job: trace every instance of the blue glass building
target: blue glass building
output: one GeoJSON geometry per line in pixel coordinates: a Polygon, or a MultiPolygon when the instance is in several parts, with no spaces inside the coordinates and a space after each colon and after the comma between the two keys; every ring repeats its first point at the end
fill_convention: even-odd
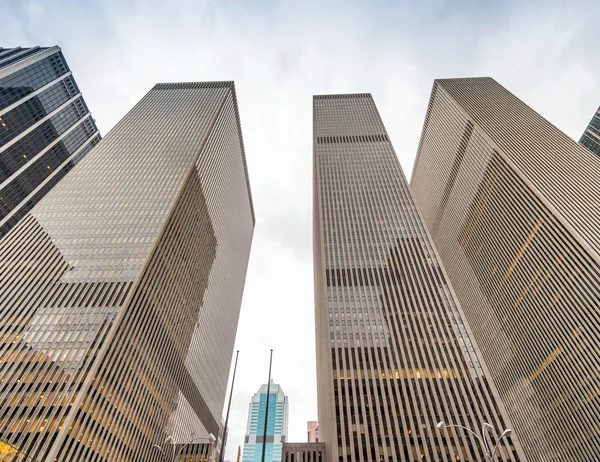
{"type": "MultiPolygon", "coordinates": [[[[281,462],[282,445],[286,441],[288,426],[288,398],[283,392],[279,385],[271,382],[269,393],[269,404],[267,424],[267,432],[265,454],[265,462],[281,462]]],[[[267,396],[267,384],[263,384],[252,398],[249,408],[248,421],[242,462],[262,462],[262,451],[265,423],[265,419],[267,396]]]]}
{"type": "Polygon", "coordinates": [[[0,48],[0,238],[5,234],[101,139],[94,121],[59,47],[55,46],[46,48],[37,47],[25,48],[0,48]]]}
{"type": "Polygon", "coordinates": [[[581,144],[596,155],[600,156],[600,106],[594,115],[591,120],[588,126],[584,132],[579,142],[581,144]]]}

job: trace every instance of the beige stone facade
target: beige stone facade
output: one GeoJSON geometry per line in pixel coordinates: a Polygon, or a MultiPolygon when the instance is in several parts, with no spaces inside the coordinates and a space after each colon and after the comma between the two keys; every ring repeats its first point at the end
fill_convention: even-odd
{"type": "Polygon", "coordinates": [[[254,217],[233,82],[157,84],[73,170],[0,241],[0,406],[2,413],[0,437],[37,461],[159,461],[163,458],[153,447],[172,435],[176,443],[188,442],[191,432],[198,436],[218,436],[254,224],[254,217]]]}
{"type": "Polygon", "coordinates": [[[283,444],[282,455],[281,462],[326,462],[326,447],[324,443],[295,443],[292,442],[283,444]]]}
{"type": "Polygon", "coordinates": [[[431,96],[411,181],[413,195],[431,234],[468,321],[529,461],[553,462],[598,460],[600,452],[600,192],[600,159],[570,138],[491,78],[436,80],[431,96]]]}
{"type": "MultiPolygon", "coordinates": [[[[416,461],[480,461],[484,456],[477,439],[460,430],[440,431],[435,426],[440,420],[479,429],[485,420],[501,432],[510,425],[460,307],[414,202],[395,152],[370,94],[316,95],[313,100],[314,115],[313,136],[313,228],[319,441],[327,445],[327,459],[332,462],[361,461],[411,462],[416,461]]],[[[499,461],[525,461],[516,436],[501,444],[499,461]]]]}

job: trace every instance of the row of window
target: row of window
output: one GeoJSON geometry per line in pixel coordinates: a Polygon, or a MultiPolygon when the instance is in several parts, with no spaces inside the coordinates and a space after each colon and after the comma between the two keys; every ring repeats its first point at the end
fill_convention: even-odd
{"type": "Polygon", "coordinates": [[[40,88],[54,80],[68,71],[68,67],[63,57],[61,51],[34,63],[24,68],[10,74],[0,80],[0,109],[3,109],[11,105],[28,94],[40,88]]]}

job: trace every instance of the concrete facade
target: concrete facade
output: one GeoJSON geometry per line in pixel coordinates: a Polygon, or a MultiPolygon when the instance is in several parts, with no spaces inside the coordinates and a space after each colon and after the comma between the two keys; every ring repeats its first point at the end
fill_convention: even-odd
{"type": "MultiPolygon", "coordinates": [[[[385,128],[370,94],[316,95],[313,100],[313,232],[319,440],[327,445],[327,457],[330,462],[363,461],[481,461],[484,456],[478,441],[463,431],[440,432],[435,426],[440,420],[479,429],[485,420],[499,433],[510,424],[467,323],[415,204],[385,128]]],[[[508,461],[525,460],[515,437],[503,442],[499,460],[508,461]]]]}
{"type": "Polygon", "coordinates": [[[282,462],[326,462],[326,447],[324,443],[291,443],[284,443],[282,451],[282,462]]]}
{"type": "Polygon", "coordinates": [[[157,84],[0,242],[1,293],[0,298],[0,403],[4,413],[0,428],[0,438],[38,461],[159,461],[163,458],[152,446],[171,436],[177,445],[210,433],[218,437],[254,225],[254,218],[234,86],[232,82],[157,84]]]}
{"type": "Polygon", "coordinates": [[[544,462],[597,460],[600,446],[600,266],[600,158],[570,138],[491,78],[435,80],[412,176],[411,189],[471,328],[529,461],[544,462]]]}

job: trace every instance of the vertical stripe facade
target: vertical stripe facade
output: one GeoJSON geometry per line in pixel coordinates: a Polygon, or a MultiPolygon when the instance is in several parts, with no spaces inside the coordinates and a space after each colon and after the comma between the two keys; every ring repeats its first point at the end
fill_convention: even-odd
{"type": "MultiPolygon", "coordinates": [[[[314,96],[313,130],[313,225],[319,440],[326,443],[328,460],[336,462],[357,461],[479,461],[484,457],[478,440],[463,431],[440,432],[435,425],[441,420],[479,430],[484,420],[500,431],[510,426],[451,287],[415,205],[400,165],[370,94],[314,96]]],[[[509,461],[525,460],[516,438],[502,442],[498,460],[509,461]]]]}
{"type": "Polygon", "coordinates": [[[326,447],[325,443],[311,442],[306,443],[284,443],[282,451],[282,462],[326,462],[326,447]]]}
{"type": "Polygon", "coordinates": [[[563,133],[492,79],[488,78],[438,80],[434,84],[411,180],[411,189],[438,251],[525,452],[530,461],[596,461],[600,450],[600,236],[600,159],[563,133]],[[464,146],[465,132],[471,133],[464,146]]]}
{"type": "Polygon", "coordinates": [[[79,89],[59,47],[43,48],[38,47],[24,48],[17,47],[8,49],[0,48],[0,238],[4,235],[86,154],[100,141],[100,135],[79,89]]]}
{"type": "Polygon", "coordinates": [[[0,241],[0,409],[0,438],[37,461],[160,461],[162,456],[151,447],[171,435],[176,443],[184,443],[194,436],[219,435],[223,406],[254,224],[253,212],[234,86],[232,82],[157,84],[73,170],[0,241]]]}

